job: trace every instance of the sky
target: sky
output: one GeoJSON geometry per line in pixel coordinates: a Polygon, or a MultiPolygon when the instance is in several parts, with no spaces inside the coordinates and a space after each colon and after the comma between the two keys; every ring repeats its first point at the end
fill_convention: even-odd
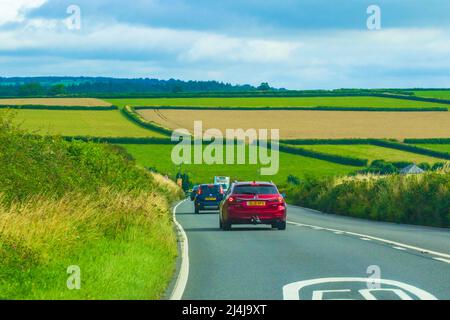
{"type": "Polygon", "coordinates": [[[149,77],[162,79],[203,80],[214,80],[238,84],[257,84],[268,81],[272,86],[296,89],[450,87],[450,1],[446,0],[295,0],[69,0],[0,0],[0,76],[107,76],[125,78],[149,77]],[[376,17],[371,9],[375,4],[381,14],[376,17]],[[379,22],[380,28],[373,28],[373,21],[379,22]]]}

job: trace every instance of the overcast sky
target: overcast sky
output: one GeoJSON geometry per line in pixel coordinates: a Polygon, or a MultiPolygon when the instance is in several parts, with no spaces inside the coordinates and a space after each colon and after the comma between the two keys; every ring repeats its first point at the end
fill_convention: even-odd
{"type": "Polygon", "coordinates": [[[52,75],[172,78],[187,80],[217,80],[226,82],[258,84],[267,81],[273,86],[294,89],[306,89],[356,87],[450,87],[450,0],[328,0],[113,0],[0,0],[0,76],[33,76],[52,75]],[[367,8],[374,4],[381,8],[381,30],[367,29],[367,8]],[[71,5],[79,6],[81,14],[81,29],[67,27],[67,8],[71,5]]]}

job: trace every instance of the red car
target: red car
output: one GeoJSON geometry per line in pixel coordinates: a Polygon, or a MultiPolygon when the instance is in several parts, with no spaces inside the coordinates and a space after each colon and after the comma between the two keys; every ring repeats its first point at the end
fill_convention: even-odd
{"type": "Polygon", "coordinates": [[[230,230],[233,224],[267,224],[280,230],[286,230],[286,217],[287,213],[286,204],[284,198],[279,192],[277,188],[273,183],[265,182],[239,182],[232,185],[225,196],[220,205],[220,228],[223,230],[230,230]]]}

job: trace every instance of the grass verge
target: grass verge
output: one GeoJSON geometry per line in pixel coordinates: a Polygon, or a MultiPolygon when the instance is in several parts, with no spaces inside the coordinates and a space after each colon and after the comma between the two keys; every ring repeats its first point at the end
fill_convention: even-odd
{"type": "Polygon", "coordinates": [[[0,299],[157,299],[162,296],[174,272],[177,247],[171,219],[169,203],[182,196],[182,192],[174,183],[140,168],[118,147],[75,141],[66,141],[61,138],[32,136],[14,126],[10,120],[0,116],[0,233],[0,299]],[[78,266],[80,270],[81,289],[71,291],[66,284],[70,275],[66,272],[69,266],[78,266]]]}

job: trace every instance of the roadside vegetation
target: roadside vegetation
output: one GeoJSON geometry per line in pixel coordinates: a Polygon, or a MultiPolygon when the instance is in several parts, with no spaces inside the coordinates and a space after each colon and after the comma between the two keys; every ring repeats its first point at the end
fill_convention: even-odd
{"type": "Polygon", "coordinates": [[[415,175],[402,175],[394,174],[385,176],[375,175],[360,175],[352,177],[339,178],[335,177],[323,179],[295,179],[291,176],[289,185],[286,189],[289,201],[293,204],[315,209],[323,212],[360,218],[383,221],[439,227],[450,227],[450,167],[448,164],[438,171],[415,175]]]}
{"type": "Polygon", "coordinates": [[[39,137],[31,135],[14,125],[9,114],[0,114],[0,299],[156,299],[161,298],[174,272],[177,247],[169,207],[170,203],[182,196],[181,191],[174,183],[137,166],[120,147],[75,141],[69,142],[57,137],[39,137]],[[67,267],[76,265],[81,268],[81,290],[69,290],[66,284],[68,278],[67,267]]]}

